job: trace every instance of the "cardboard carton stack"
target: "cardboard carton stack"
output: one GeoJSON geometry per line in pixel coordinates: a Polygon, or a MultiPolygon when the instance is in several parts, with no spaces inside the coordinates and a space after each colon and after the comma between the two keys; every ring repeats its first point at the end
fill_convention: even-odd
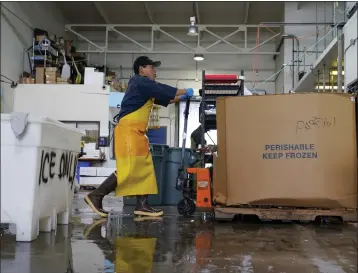
{"type": "Polygon", "coordinates": [[[50,84],[56,84],[56,80],[58,76],[58,69],[55,67],[45,67],[47,68],[41,67],[36,67],[36,84],[45,84],[43,83],[50,84]]]}
{"type": "Polygon", "coordinates": [[[56,84],[57,76],[57,68],[55,67],[49,67],[45,69],[45,72],[46,84],[56,84]]]}
{"type": "Polygon", "coordinates": [[[217,99],[218,157],[214,158],[214,199],[217,203],[229,206],[246,204],[319,208],[357,208],[357,160],[355,114],[355,101],[350,95],[333,93],[308,93],[306,94],[291,94],[221,98],[217,99]]]}

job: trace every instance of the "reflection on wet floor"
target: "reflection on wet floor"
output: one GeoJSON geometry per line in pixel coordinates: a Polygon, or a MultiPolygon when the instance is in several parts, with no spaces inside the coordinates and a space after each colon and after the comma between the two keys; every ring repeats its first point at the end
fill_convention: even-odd
{"type": "MultiPolygon", "coordinates": [[[[132,208],[125,208],[121,214],[115,212],[108,220],[96,218],[82,202],[83,192],[75,196],[73,222],[71,226],[59,226],[56,233],[41,233],[38,239],[31,243],[15,243],[15,237],[6,230],[2,230],[1,243],[1,273],[29,273],[127,273],[168,272],[172,273],[227,272],[263,273],[268,272],[306,273],[332,273],[357,272],[357,229],[351,225],[317,226],[310,224],[283,224],[265,223],[219,222],[205,219],[199,214],[192,218],[184,218],[177,216],[175,208],[165,208],[166,216],[161,219],[133,218],[130,213],[132,208]]],[[[120,210],[121,203],[110,198],[107,204],[120,210]]]]}

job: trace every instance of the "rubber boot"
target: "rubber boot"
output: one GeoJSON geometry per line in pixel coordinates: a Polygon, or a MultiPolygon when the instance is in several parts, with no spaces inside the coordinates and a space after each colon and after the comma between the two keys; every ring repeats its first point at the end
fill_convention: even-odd
{"type": "Polygon", "coordinates": [[[84,199],[85,201],[91,208],[96,214],[102,217],[108,217],[108,212],[103,209],[103,207],[102,202],[104,197],[116,189],[117,185],[117,179],[116,172],[114,172],[95,190],[88,194],[84,199]]]}
{"type": "Polygon", "coordinates": [[[137,202],[134,214],[140,216],[146,216],[157,217],[163,215],[163,210],[159,209],[160,210],[154,209],[148,205],[148,195],[138,195],[137,198],[137,202]]]}

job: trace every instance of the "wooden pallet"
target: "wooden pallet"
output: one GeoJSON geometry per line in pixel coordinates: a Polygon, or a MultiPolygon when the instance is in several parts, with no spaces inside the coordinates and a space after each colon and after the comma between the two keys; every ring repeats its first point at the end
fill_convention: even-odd
{"type": "Polygon", "coordinates": [[[271,220],[294,221],[314,221],[318,217],[339,217],[342,221],[347,222],[357,222],[357,209],[322,209],[288,208],[280,208],[274,207],[270,208],[252,207],[217,207],[214,209],[215,213],[215,218],[219,220],[231,220],[237,215],[255,215],[261,220],[271,220]]]}

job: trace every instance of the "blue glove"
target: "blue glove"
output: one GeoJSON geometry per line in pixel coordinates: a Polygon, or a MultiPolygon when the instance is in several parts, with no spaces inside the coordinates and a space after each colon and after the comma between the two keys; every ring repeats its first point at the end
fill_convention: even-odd
{"type": "Polygon", "coordinates": [[[194,91],[193,88],[186,88],[185,91],[186,89],[186,94],[188,98],[190,98],[194,95],[194,91]]]}
{"type": "Polygon", "coordinates": [[[180,98],[181,101],[186,101],[188,97],[186,93],[185,95],[181,95],[180,98]]]}

